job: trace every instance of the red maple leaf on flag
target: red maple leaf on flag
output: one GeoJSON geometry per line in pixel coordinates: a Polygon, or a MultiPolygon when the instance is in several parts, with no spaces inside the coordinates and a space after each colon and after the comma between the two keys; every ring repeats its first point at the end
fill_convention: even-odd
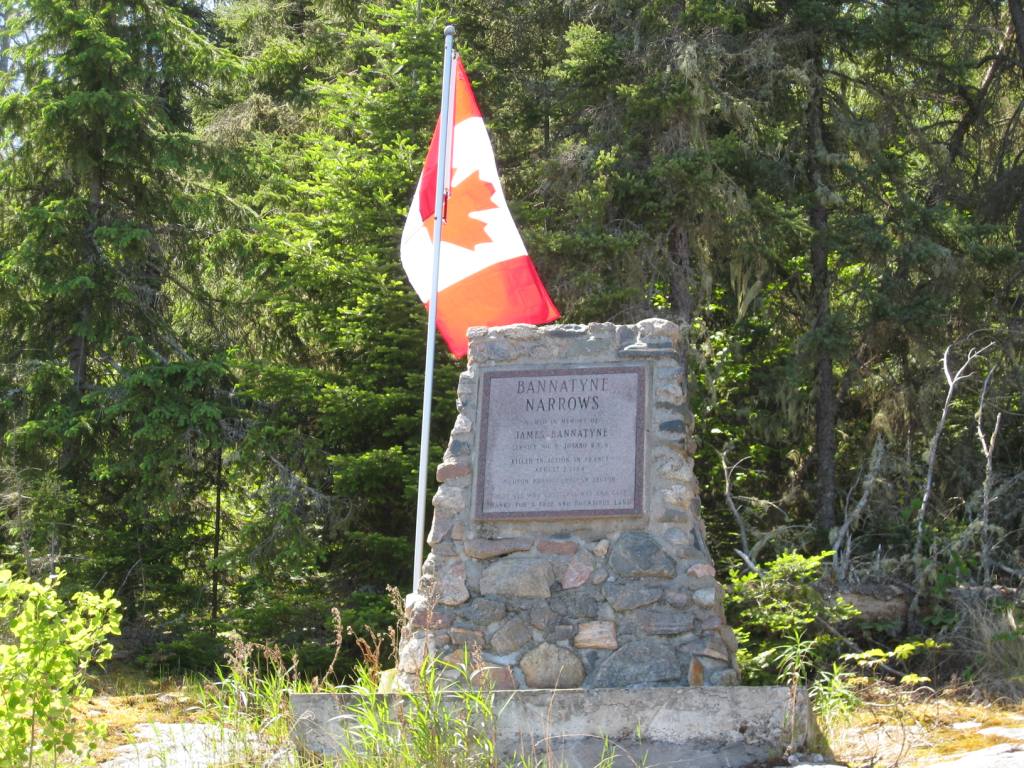
{"type": "MultiPolygon", "coordinates": [[[[486,231],[486,223],[470,217],[470,213],[499,208],[492,200],[495,193],[495,186],[481,179],[477,170],[452,189],[447,200],[447,215],[442,227],[442,240],[473,251],[479,244],[492,242],[486,231]]],[[[434,216],[430,216],[423,222],[432,241],[434,231],[434,216]]]]}

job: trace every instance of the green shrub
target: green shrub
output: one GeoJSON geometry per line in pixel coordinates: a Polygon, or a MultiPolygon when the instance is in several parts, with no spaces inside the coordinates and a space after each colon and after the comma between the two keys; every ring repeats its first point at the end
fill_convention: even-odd
{"type": "Polygon", "coordinates": [[[89,722],[76,730],[73,713],[73,706],[93,693],[84,683],[87,665],[109,659],[112,649],[106,636],[119,633],[119,603],[108,589],[103,595],[79,591],[66,603],[57,592],[63,573],[59,572],[40,583],[15,578],[10,570],[0,569],[0,768],[19,768],[55,764],[60,756],[86,757],[95,746],[102,729],[99,724],[89,722]]]}
{"type": "Polygon", "coordinates": [[[836,638],[830,628],[833,624],[856,616],[858,610],[841,598],[828,597],[816,588],[823,561],[834,553],[828,551],[815,555],[807,556],[787,551],[752,574],[731,570],[725,594],[725,603],[730,625],[735,629],[739,645],[738,658],[746,681],[760,683],[791,677],[795,665],[801,669],[827,666],[837,655],[836,638]]]}
{"type": "Polygon", "coordinates": [[[188,671],[212,673],[223,659],[227,648],[225,641],[211,630],[202,629],[189,632],[177,639],[160,642],[152,652],[139,657],[139,661],[151,672],[161,674],[171,671],[178,673],[188,671]]]}

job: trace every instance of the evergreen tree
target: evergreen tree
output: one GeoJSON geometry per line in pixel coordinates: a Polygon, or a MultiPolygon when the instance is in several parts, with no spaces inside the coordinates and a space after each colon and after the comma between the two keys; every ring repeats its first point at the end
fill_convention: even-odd
{"type": "Polygon", "coordinates": [[[199,76],[214,77],[221,58],[197,28],[198,8],[163,2],[72,2],[64,0],[9,0],[1,7],[10,41],[0,103],[0,190],[0,318],[5,330],[0,346],[5,383],[2,410],[5,470],[27,485],[52,491],[19,495],[14,534],[31,553],[48,552],[64,560],[84,558],[76,578],[117,588],[130,617],[187,588],[183,573],[194,567],[204,514],[194,502],[197,488],[206,487],[211,446],[219,440],[219,410],[211,402],[225,372],[217,362],[197,362],[174,334],[170,290],[193,267],[192,200],[183,181],[193,154],[186,90],[199,76]]]}

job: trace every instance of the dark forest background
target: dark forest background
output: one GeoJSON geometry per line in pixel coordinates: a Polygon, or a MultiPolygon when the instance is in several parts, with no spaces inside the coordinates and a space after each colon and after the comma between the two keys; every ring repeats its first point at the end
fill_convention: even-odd
{"type": "MultiPolygon", "coordinates": [[[[123,605],[126,652],[157,666],[207,667],[220,658],[225,631],[296,648],[310,670],[330,660],[330,608],[338,605],[347,624],[381,626],[391,619],[385,585],[410,586],[425,318],[397,260],[400,231],[438,108],[443,25],[452,22],[494,142],[507,197],[546,285],[569,322],[632,322],[655,314],[689,325],[689,392],[696,419],[704,514],[720,573],[793,551],[833,550],[828,579],[893,584],[913,601],[903,631],[939,632],[957,622],[951,586],[1018,586],[1024,578],[1024,359],[1024,12],[1020,0],[620,0],[616,2],[273,0],[0,0],[0,560],[25,576],[67,570],[66,588],[113,589],[123,605]]],[[[439,352],[433,430],[436,464],[453,420],[458,362],[439,352]]]]}

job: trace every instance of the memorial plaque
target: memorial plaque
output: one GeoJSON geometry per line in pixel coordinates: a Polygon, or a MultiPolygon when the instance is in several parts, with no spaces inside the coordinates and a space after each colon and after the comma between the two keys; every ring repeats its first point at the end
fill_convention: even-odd
{"type": "Polygon", "coordinates": [[[643,511],[643,466],[646,369],[635,364],[604,367],[493,371],[483,373],[479,459],[475,499],[475,516],[479,519],[539,519],[641,515],[643,511]]]}

